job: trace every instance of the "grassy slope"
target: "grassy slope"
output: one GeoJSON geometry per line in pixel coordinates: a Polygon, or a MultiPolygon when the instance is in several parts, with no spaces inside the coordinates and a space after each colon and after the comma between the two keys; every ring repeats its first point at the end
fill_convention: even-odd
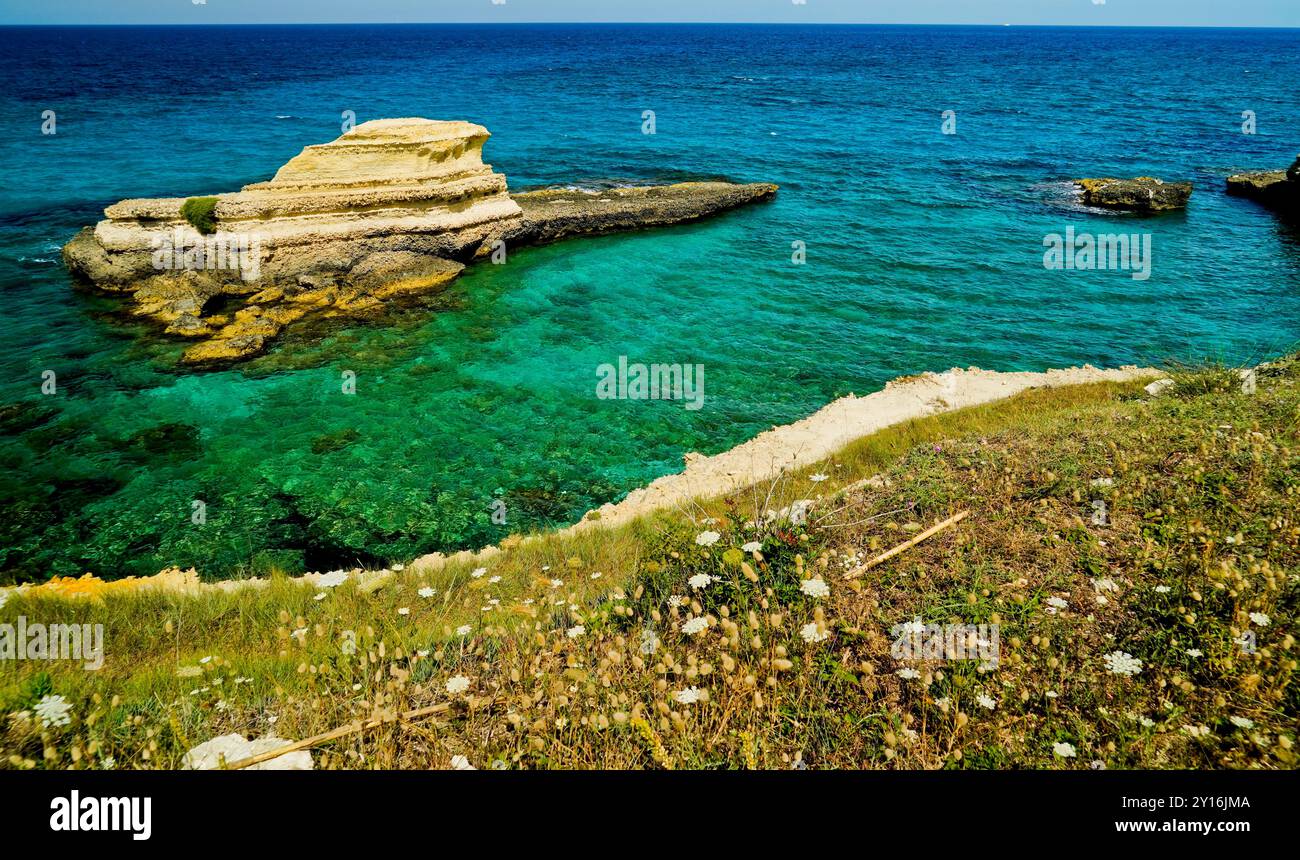
{"type": "Polygon", "coordinates": [[[480,767],[1083,767],[1293,767],[1300,698],[1295,684],[1300,492],[1300,367],[1287,361],[1262,374],[1257,395],[1240,394],[1234,377],[1210,370],[1185,375],[1171,394],[1152,400],[1136,385],[1099,385],[1031,392],[1001,403],[913,422],[865,438],[810,472],[622,527],[512,547],[479,578],[461,567],[397,577],[368,594],[349,583],[322,592],[281,581],[258,591],[188,597],[141,593],[80,600],[13,598],[0,611],[0,621],[75,621],[105,624],[107,663],[98,673],[63,663],[0,663],[0,766],[175,767],[187,748],[224,732],[302,738],[356,720],[449,700],[456,706],[444,720],[385,726],[322,748],[318,767],[446,767],[456,753],[480,767]],[[967,660],[904,664],[890,656],[891,626],[911,620],[1000,625],[1001,662],[990,672],[967,660]],[[844,570],[952,512],[968,508],[969,520],[849,583],[844,570]],[[48,692],[72,702],[72,725],[42,728],[25,713],[48,692]],[[753,531],[745,524],[802,497],[819,500],[807,525],[779,522],[753,531]],[[1111,674],[1102,658],[1119,650],[1143,661],[1134,677],[1111,674]],[[806,576],[822,576],[832,593],[816,600],[799,589],[806,576]],[[449,695],[445,684],[455,675],[469,679],[469,691],[449,695]],[[692,616],[707,620],[704,633],[680,631],[692,616]],[[717,578],[702,590],[686,583],[701,572],[717,578]],[[721,533],[711,548],[695,543],[705,529],[721,533]],[[1106,503],[1107,524],[1092,524],[1097,500],[1106,503]],[[702,700],[683,705],[676,694],[692,687],[702,700]],[[1257,638],[1253,654],[1236,641],[1248,631],[1257,638]],[[763,543],[758,555],[737,549],[754,539],[763,543]],[[1053,752],[1063,742],[1077,750],[1073,758],[1053,752]],[[649,628],[658,644],[645,654],[649,628]]]}

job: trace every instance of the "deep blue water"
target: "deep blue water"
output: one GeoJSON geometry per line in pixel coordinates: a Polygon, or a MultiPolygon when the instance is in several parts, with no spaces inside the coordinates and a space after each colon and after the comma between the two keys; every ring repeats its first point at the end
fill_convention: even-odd
{"type": "Polygon", "coordinates": [[[509,531],[566,521],[680,465],[684,451],[717,452],[851,391],[865,392],[900,374],[974,364],[997,369],[1209,359],[1241,361],[1289,350],[1300,337],[1300,234],[1252,204],[1222,195],[1223,177],[1239,169],[1285,167],[1300,149],[1300,31],[1002,28],[559,25],[0,29],[0,314],[4,327],[0,403],[15,404],[0,427],[0,580],[92,571],[109,576],[177,563],[222,576],[271,559],[294,568],[383,561],[494,540],[509,531]],[[107,204],[125,197],[214,193],[266,178],[305,145],[337,137],[344,109],[362,120],[403,115],[477,121],[493,131],[486,157],[514,186],[716,177],[781,184],[777,201],[692,226],[516,252],[508,265],[475,267],[432,308],[402,313],[385,326],[356,326],[287,339],[268,356],[228,372],[193,374],[174,369],[179,347],[115,316],[116,301],[73,291],[57,249],[107,204]],[[1188,211],[1146,220],[1079,209],[1064,181],[1079,176],[1147,174],[1197,183],[1188,211]],[[705,408],[595,399],[595,366],[618,359],[705,364],[705,408]],[[1042,267],[1043,237],[1072,225],[1080,232],[1151,232],[1155,257],[1149,281],[1123,272],[1051,272],[1042,267]],[[339,395],[340,371],[358,373],[357,396],[339,395]],[[42,371],[56,371],[59,393],[41,396],[42,371]],[[57,112],[57,135],[41,135],[42,110],[57,112]],[[489,506],[507,500],[508,525],[491,523],[489,506]],[[207,524],[190,523],[192,500],[207,502],[207,524]],[[956,111],[957,134],[941,134],[942,111],[956,111]],[[655,110],[657,135],[642,135],[642,111],[655,110]],[[1242,110],[1257,114],[1258,134],[1242,134],[1242,110]],[[806,242],[807,264],[791,265],[793,241],[806,242]]]}

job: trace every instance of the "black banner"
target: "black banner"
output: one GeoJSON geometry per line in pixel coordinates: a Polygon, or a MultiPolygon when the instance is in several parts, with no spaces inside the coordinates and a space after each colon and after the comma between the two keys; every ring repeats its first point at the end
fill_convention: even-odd
{"type": "Polygon", "coordinates": [[[1295,772],[690,772],[113,772],[107,771],[0,773],[5,847],[107,844],[126,851],[199,847],[213,840],[249,840],[248,847],[331,847],[343,828],[356,838],[378,840],[385,847],[505,850],[513,838],[535,847],[538,834],[605,834],[620,839],[662,826],[665,838],[680,827],[734,830],[723,823],[736,814],[791,833],[811,831],[821,840],[842,829],[875,829],[884,837],[923,837],[927,845],[938,839],[970,846],[978,841],[969,827],[936,827],[936,823],[965,821],[978,830],[990,827],[1017,840],[1042,838],[1060,844],[1199,843],[1227,848],[1256,837],[1277,839],[1293,834],[1298,781],[1295,772]]]}

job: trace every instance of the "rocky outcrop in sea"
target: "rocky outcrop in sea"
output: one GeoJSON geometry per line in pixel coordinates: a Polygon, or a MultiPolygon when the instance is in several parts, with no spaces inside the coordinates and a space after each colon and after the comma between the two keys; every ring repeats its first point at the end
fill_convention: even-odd
{"type": "Polygon", "coordinates": [[[63,249],[68,268],[100,289],[130,296],[133,314],[156,320],[169,334],[194,340],[182,359],[189,364],[225,364],[262,353],[284,328],[308,317],[366,317],[400,297],[436,290],[457,276],[469,262],[517,247],[571,237],[684,223],[774,195],[776,185],[709,182],[585,192],[544,190],[511,196],[504,176],[482,161],[482,148],[490,133],[478,124],[411,118],[367,121],[329,143],[309,146],[279,169],[270,181],[248,185],[237,192],[202,197],[123,200],[105,209],[105,220],[79,233],[63,249]]]}
{"type": "Polygon", "coordinates": [[[1082,192],[1082,201],[1085,205],[1144,213],[1151,213],[1186,207],[1194,186],[1189,182],[1167,182],[1151,177],[1139,177],[1134,179],[1094,178],[1077,179],[1073,182],[1082,192]]]}
{"type": "Polygon", "coordinates": [[[1227,177],[1227,193],[1253,200],[1281,213],[1292,215],[1300,215],[1300,155],[1295,162],[1285,170],[1247,172],[1227,177]]]}

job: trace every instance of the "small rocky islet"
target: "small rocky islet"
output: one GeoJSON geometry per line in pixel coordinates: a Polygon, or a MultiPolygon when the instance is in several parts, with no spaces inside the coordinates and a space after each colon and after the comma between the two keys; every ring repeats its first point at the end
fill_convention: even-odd
{"type": "MultiPolygon", "coordinates": [[[[1072,180],[1084,205],[1113,210],[1150,214],[1185,208],[1193,190],[1192,182],[1168,182],[1152,177],[1138,177],[1133,179],[1087,178],[1072,180]]],[[[1288,169],[1245,172],[1228,176],[1226,180],[1226,190],[1228,194],[1253,200],[1282,215],[1291,216],[1300,214],[1300,155],[1288,169]]]]}
{"type": "Polygon", "coordinates": [[[1289,168],[1280,170],[1247,172],[1230,176],[1227,181],[1228,193],[1253,200],[1281,214],[1293,216],[1300,215],[1300,155],[1289,168]]]}
{"type": "Polygon", "coordinates": [[[1138,177],[1131,179],[1101,178],[1087,178],[1074,180],[1074,184],[1081,193],[1081,202],[1085,205],[1108,209],[1145,213],[1154,213],[1185,208],[1194,188],[1191,182],[1168,182],[1152,177],[1138,177]]]}
{"type": "Polygon", "coordinates": [[[404,118],[364,122],[329,143],[309,146],[279,169],[271,180],[210,197],[124,200],[105,208],[105,220],[82,230],[62,250],[68,269],[100,290],[129,296],[133,315],[157,321],[168,334],[193,340],[181,359],[187,365],[225,365],[262,353],[287,326],[308,318],[365,318],[382,311],[388,301],[435,291],[458,276],[467,264],[522,247],[576,237],[685,223],[774,196],[778,186],[765,183],[694,182],[590,191],[552,189],[512,194],[504,177],[482,161],[482,148],[490,135],[485,127],[467,122],[404,118]]]}

